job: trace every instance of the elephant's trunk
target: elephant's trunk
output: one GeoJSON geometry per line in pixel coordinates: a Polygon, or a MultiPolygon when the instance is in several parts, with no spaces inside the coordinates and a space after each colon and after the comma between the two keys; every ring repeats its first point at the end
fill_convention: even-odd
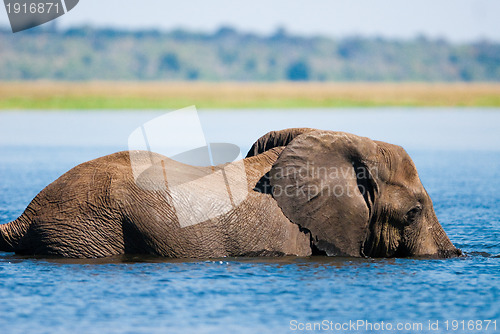
{"type": "Polygon", "coordinates": [[[445,258],[453,257],[462,256],[463,254],[461,250],[455,247],[436,218],[434,228],[433,226],[434,231],[433,235],[435,243],[436,243],[438,251],[438,256],[445,258]]]}
{"type": "Polygon", "coordinates": [[[434,211],[435,210],[431,210],[427,224],[424,224],[421,238],[422,242],[421,246],[416,255],[435,255],[439,257],[445,258],[461,256],[462,255],[462,251],[454,246],[440,224],[434,211]]]}

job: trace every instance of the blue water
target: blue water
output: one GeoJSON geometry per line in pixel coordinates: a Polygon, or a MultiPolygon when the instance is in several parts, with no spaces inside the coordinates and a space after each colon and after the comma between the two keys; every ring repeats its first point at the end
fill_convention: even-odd
{"type": "MultiPolygon", "coordinates": [[[[347,131],[403,145],[409,152],[418,168],[421,179],[433,200],[438,218],[452,241],[468,255],[463,258],[441,260],[419,259],[358,259],[317,257],[309,258],[261,258],[190,260],[171,260],[154,257],[123,257],[95,260],[71,260],[23,257],[0,252],[0,333],[289,333],[302,324],[326,321],[335,324],[361,320],[372,324],[411,325],[422,323],[422,330],[392,330],[398,333],[456,333],[485,332],[486,320],[496,321],[496,330],[491,322],[487,333],[500,332],[500,109],[370,109],[366,110],[327,110],[219,112],[215,111],[201,113],[202,123],[209,141],[231,141],[246,150],[256,138],[269,130],[297,126],[304,126],[347,131]],[[482,320],[482,331],[467,329],[469,320],[482,320]],[[428,321],[438,322],[439,331],[428,330],[428,321]],[[451,320],[466,321],[457,325],[457,330],[453,330],[451,320]]],[[[17,112],[0,114],[0,223],[5,223],[17,217],[40,190],[74,165],[93,158],[127,148],[127,136],[136,126],[160,114],[151,112],[35,113],[17,112]]],[[[327,331],[353,333],[369,332],[364,325],[353,331],[327,331]]]]}

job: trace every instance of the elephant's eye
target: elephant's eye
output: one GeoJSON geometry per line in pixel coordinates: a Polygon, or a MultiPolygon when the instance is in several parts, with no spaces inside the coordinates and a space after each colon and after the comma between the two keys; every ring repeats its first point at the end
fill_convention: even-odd
{"type": "Polygon", "coordinates": [[[408,211],[405,218],[406,218],[406,222],[409,224],[413,222],[418,216],[420,213],[422,209],[420,206],[417,206],[408,211]]]}

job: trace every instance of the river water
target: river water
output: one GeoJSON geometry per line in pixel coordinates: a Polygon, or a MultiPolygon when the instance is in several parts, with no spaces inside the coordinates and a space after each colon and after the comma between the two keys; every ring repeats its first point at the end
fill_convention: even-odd
{"type": "MultiPolygon", "coordinates": [[[[72,260],[24,257],[0,252],[0,328],[2,333],[292,333],[315,326],[328,332],[360,333],[364,332],[443,333],[498,332],[500,324],[500,109],[375,108],[367,109],[200,111],[200,117],[207,142],[227,142],[239,145],[244,153],[259,136],[270,130],[303,126],[349,132],[402,145],[414,160],[423,183],[433,200],[437,216],[453,243],[465,252],[466,257],[454,259],[361,259],[314,257],[257,258],[182,260],[130,256],[96,260],[72,260]]],[[[156,111],[28,112],[0,112],[0,223],[6,223],[18,217],[32,198],[44,187],[70,168],[84,161],[127,148],[127,138],[134,129],[162,113],[156,111]]]]}

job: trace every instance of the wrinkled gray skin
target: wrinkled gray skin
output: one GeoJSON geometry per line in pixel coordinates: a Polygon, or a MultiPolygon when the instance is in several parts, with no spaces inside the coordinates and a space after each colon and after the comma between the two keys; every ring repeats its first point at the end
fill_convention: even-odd
{"type": "Polygon", "coordinates": [[[302,128],[270,132],[256,142],[244,160],[246,174],[237,181],[247,184],[248,195],[238,206],[217,218],[181,228],[175,214],[168,190],[146,190],[138,187],[132,174],[129,152],[119,152],[84,163],[70,170],[40,192],[16,221],[0,226],[0,250],[32,255],[39,254],[79,258],[105,257],[122,254],[149,254],[180,258],[202,258],[232,256],[262,256],[326,254],[332,256],[375,257],[396,257],[419,256],[452,257],[462,254],[452,244],[437,220],[431,200],[421,183],[412,160],[401,147],[345,133],[302,128]]]}

